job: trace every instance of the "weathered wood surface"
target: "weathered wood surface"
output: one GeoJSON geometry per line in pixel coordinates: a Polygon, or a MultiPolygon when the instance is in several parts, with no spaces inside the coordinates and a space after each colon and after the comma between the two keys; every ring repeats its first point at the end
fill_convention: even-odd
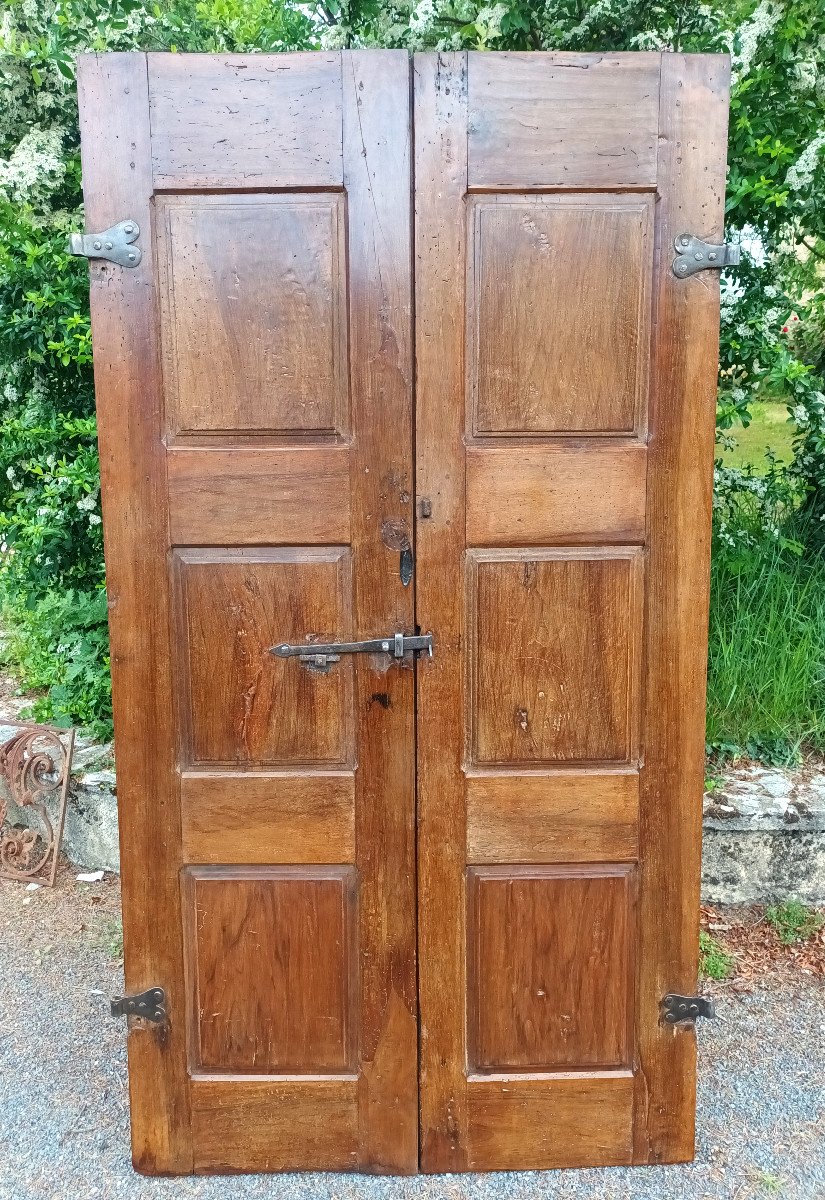
{"type": "Polygon", "coordinates": [[[133,1023],[129,1043],[134,1162],[146,1173],[311,1169],[460,1171],[682,1161],[693,1155],[695,1048],[692,1032],[659,1024],[661,995],[695,988],[713,420],[719,285],[712,274],[677,280],[670,271],[676,234],[721,237],[728,62],[720,57],[646,54],[442,54],[351,51],[310,55],[114,55],[82,59],[79,77],[88,227],[138,220],[144,260],[136,270],[92,263],[92,297],[121,818],[127,988],[165,987],[170,1024],[133,1023]],[[417,628],[435,635],[435,657],[402,664],[359,654],[318,673],[269,653],[272,644],[364,639],[417,628]],[[400,551],[416,548],[413,584],[400,580],[400,551]]]}

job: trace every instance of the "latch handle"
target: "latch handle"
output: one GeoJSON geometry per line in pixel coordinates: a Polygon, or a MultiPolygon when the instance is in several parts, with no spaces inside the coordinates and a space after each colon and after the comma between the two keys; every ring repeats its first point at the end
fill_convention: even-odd
{"type": "Polygon", "coordinates": [[[270,648],[270,653],[281,658],[297,657],[301,663],[310,669],[326,673],[332,663],[339,661],[342,654],[365,653],[389,653],[397,660],[402,659],[407,652],[426,652],[430,658],[433,653],[433,634],[409,635],[397,632],[386,637],[356,642],[327,643],[281,644],[270,648]]]}

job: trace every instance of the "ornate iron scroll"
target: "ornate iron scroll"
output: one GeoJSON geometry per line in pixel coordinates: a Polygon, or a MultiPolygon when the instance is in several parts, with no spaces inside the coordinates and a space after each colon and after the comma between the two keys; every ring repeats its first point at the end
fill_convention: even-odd
{"type": "Polygon", "coordinates": [[[15,728],[15,734],[0,745],[0,878],[34,881],[53,887],[64,825],[75,733],[74,729],[60,730],[52,727],[3,721],[2,724],[15,728]],[[12,825],[7,819],[9,799],[25,812],[27,827],[12,825]],[[50,812],[46,802],[51,795],[57,798],[56,811],[50,812]]]}

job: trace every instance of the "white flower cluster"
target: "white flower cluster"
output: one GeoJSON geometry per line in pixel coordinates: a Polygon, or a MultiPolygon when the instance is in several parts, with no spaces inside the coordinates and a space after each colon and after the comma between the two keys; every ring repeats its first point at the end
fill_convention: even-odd
{"type": "Polygon", "coordinates": [[[480,9],[476,17],[475,24],[482,32],[484,42],[501,36],[501,20],[507,15],[507,6],[501,2],[493,5],[486,6],[480,9]]]}
{"type": "Polygon", "coordinates": [[[818,133],[807,146],[797,160],[787,171],[785,181],[786,186],[794,193],[807,187],[811,182],[815,173],[821,149],[825,144],[825,130],[818,133]]]}
{"type": "Polygon", "coordinates": [[[44,130],[35,128],[24,135],[9,158],[0,160],[0,190],[7,198],[17,202],[28,201],[32,203],[42,202],[62,184],[65,176],[65,165],[62,150],[62,137],[57,129],[44,130]]]}
{"type": "Polygon", "coordinates": [[[410,13],[409,22],[411,31],[420,36],[426,33],[436,23],[437,15],[435,0],[418,0],[410,13]]]}
{"type": "Polygon", "coordinates": [[[818,62],[814,59],[804,59],[794,64],[794,72],[790,87],[793,92],[812,91],[816,89],[818,77],[818,62]]]}
{"type": "Polygon", "coordinates": [[[329,26],[325,26],[321,33],[319,41],[322,49],[329,51],[336,51],[346,48],[351,32],[349,28],[344,24],[336,24],[329,26]]]}
{"type": "Polygon", "coordinates": [[[739,78],[747,74],[759,47],[759,43],[772,32],[782,16],[782,5],[775,0],[762,0],[749,20],[742,25],[739,31],[739,52],[732,57],[732,68],[734,75],[739,78]]]}
{"type": "Polygon", "coordinates": [[[89,493],[78,501],[77,500],[76,507],[82,511],[91,511],[95,509],[97,505],[97,497],[95,493],[89,493]]]}

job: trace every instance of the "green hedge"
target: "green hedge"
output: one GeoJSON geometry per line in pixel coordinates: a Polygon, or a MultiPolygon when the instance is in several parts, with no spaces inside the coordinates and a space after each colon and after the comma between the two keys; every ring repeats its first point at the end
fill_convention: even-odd
{"type": "MultiPolygon", "coordinates": [[[[43,690],[37,711],[44,717],[78,720],[104,730],[109,719],[103,567],[85,264],[65,254],[66,233],[83,226],[74,71],[75,53],[86,50],[161,49],[253,52],[350,46],[425,48],[732,51],[733,65],[728,194],[728,237],[743,240],[745,259],[734,283],[723,283],[719,418],[720,438],[731,437],[761,395],[786,400],[795,435],[795,455],[780,484],[794,493],[793,511],[782,505],[754,537],[752,482],[720,467],[716,576],[740,567],[742,556],[815,555],[825,529],[825,416],[821,266],[825,253],[823,190],[825,179],[825,73],[821,65],[825,12],[820,0],[773,0],[701,4],[623,0],[476,3],[472,0],[322,0],[314,5],[272,0],[174,0],[144,6],[131,0],[10,0],[0,20],[0,405],[0,589],[13,634],[9,652],[27,684],[43,690]]],[[[737,717],[714,691],[719,659],[710,657],[715,741],[741,741],[737,717]]],[[[715,606],[715,644],[730,634],[728,609],[715,606]]]]}

